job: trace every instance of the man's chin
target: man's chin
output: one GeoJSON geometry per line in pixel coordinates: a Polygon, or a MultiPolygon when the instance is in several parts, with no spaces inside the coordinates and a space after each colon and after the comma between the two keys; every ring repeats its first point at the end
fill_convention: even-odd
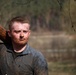
{"type": "Polygon", "coordinates": [[[26,45],[28,43],[17,43],[20,45],[26,45]]]}
{"type": "Polygon", "coordinates": [[[26,45],[28,41],[21,41],[15,40],[17,41],[13,41],[12,43],[18,46],[22,46],[26,45]]]}
{"type": "Polygon", "coordinates": [[[23,46],[27,44],[28,43],[22,42],[17,42],[19,43],[15,43],[19,46],[23,46]]]}

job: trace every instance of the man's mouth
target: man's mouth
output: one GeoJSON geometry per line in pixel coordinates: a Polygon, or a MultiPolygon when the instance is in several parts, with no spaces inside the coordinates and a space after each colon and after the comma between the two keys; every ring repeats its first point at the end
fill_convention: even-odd
{"type": "Polygon", "coordinates": [[[20,39],[20,41],[24,41],[26,39],[20,39]]]}

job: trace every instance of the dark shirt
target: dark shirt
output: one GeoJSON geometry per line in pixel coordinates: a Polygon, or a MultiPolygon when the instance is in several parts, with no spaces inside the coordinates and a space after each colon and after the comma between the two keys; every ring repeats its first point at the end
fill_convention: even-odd
{"type": "Polygon", "coordinates": [[[14,52],[12,47],[10,46],[6,46],[3,44],[1,44],[0,47],[0,68],[1,74],[0,75],[48,75],[48,72],[47,63],[44,57],[41,52],[38,51],[32,48],[27,44],[26,48],[23,52],[19,53],[16,53],[14,52]]]}

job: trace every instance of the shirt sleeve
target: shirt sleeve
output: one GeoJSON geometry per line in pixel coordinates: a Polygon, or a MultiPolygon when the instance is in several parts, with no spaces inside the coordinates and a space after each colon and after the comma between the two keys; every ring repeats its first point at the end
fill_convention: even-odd
{"type": "Polygon", "coordinates": [[[48,66],[46,61],[43,55],[41,54],[43,53],[39,53],[37,54],[36,55],[36,56],[34,60],[34,75],[48,75],[48,66]]]}

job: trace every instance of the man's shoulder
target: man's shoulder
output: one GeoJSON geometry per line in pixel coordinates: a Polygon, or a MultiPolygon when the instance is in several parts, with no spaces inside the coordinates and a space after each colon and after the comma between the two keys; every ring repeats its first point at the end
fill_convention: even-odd
{"type": "Polygon", "coordinates": [[[35,57],[40,57],[44,58],[44,57],[41,51],[38,50],[34,48],[30,47],[30,53],[35,57]]]}
{"type": "Polygon", "coordinates": [[[46,66],[47,68],[47,63],[46,59],[42,53],[41,51],[37,50],[36,51],[33,47],[31,51],[33,52],[31,52],[33,56],[34,60],[34,64],[37,64],[37,66],[43,66],[41,67],[46,66]]]}
{"type": "Polygon", "coordinates": [[[4,43],[0,43],[0,51],[4,51],[6,48],[5,44],[4,43]]]}
{"type": "Polygon", "coordinates": [[[1,48],[5,46],[4,43],[0,42],[0,48],[1,48]]]}

